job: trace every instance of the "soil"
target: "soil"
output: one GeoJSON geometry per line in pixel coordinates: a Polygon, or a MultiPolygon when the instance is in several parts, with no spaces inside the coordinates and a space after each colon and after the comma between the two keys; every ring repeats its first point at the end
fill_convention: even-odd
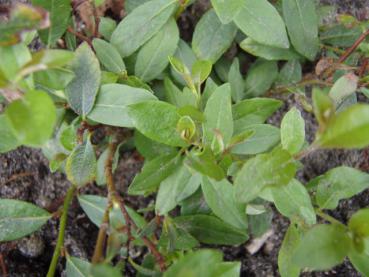
{"type": "MultiPolygon", "coordinates": [[[[62,173],[49,173],[48,162],[40,150],[21,147],[14,151],[0,155],[0,197],[23,200],[31,202],[50,211],[55,211],[62,200],[70,184],[62,173]]],[[[50,262],[56,239],[58,221],[52,218],[41,230],[26,238],[14,242],[1,244],[0,249],[10,277],[19,277],[23,276],[32,277],[45,276],[50,262]]],[[[233,261],[237,260],[242,262],[242,276],[268,277],[278,276],[277,263],[278,252],[285,232],[289,223],[287,219],[275,213],[272,226],[273,232],[262,248],[254,255],[249,254],[244,245],[236,247],[222,247],[226,260],[233,261]]],[[[304,181],[308,180],[323,173],[331,168],[342,165],[352,166],[368,172],[368,148],[361,151],[317,151],[303,160],[304,168],[299,174],[299,178],[304,181]]],[[[97,228],[88,219],[79,206],[78,201],[74,200],[68,216],[65,246],[69,254],[86,259],[91,257],[97,232],[97,228]]],[[[135,151],[123,151],[115,176],[119,191],[124,193],[132,179],[142,166],[142,160],[135,151]]],[[[187,40],[191,39],[193,29],[200,16],[209,8],[209,0],[199,0],[183,14],[179,20],[182,37],[187,40]]],[[[369,0],[320,0],[325,4],[336,5],[339,13],[349,13],[361,19],[369,19],[369,0]]],[[[351,199],[341,202],[339,206],[331,215],[344,222],[358,209],[369,206],[369,190],[351,199]]],[[[284,113],[292,106],[297,106],[301,109],[306,120],[306,129],[308,140],[312,141],[316,128],[316,122],[311,115],[303,111],[293,97],[286,97],[284,107],[269,122],[278,125],[284,113]]],[[[360,276],[347,260],[343,264],[329,271],[314,273],[305,272],[301,276],[338,276],[353,277],[360,276]]],[[[128,204],[133,207],[146,207],[152,199],[138,198],[127,198],[128,204]]],[[[92,184],[83,189],[82,193],[106,195],[105,189],[92,184]]],[[[65,262],[62,258],[58,266],[57,276],[64,276],[65,262]]],[[[142,256],[144,249],[135,249],[137,256],[142,256]]],[[[127,276],[134,276],[132,268],[128,268],[127,276]]],[[[0,3],[13,2],[0,0],[0,3]]]]}

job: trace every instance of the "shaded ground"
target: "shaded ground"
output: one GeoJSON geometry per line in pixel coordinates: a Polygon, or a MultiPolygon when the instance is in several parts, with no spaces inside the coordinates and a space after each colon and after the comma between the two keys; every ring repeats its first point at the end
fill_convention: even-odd
{"type": "MultiPolygon", "coordinates": [[[[0,155],[0,197],[17,199],[29,201],[51,211],[55,211],[58,203],[62,200],[69,184],[61,173],[51,174],[48,169],[48,163],[39,150],[34,150],[23,147],[9,153],[0,155]]],[[[45,276],[51,257],[57,233],[57,220],[51,220],[40,231],[29,237],[13,243],[0,244],[0,252],[4,254],[6,265],[11,277],[25,276],[30,277],[45,276]]],[[[226,260],[242,260],[242,276],[255,276],[259,277],[278,276],[277,269],[277,254],[289,221],[277,214],[273,217],[273,234],[259,252],[254,255],[249,254],[244,245],[237,247],[222,247],[226,260]]],[[[66,234],[66,249],[72,255],[84,258],[91,257],[97,232],[97,228],[89,221],[80,208],[77,201],[74,201],[68,217],[69,222],[66,234]]],[[[329,169],[341,165],[346,165],[367,170],[368,152],[364,151],[319,151],[311,155],[304,160],[305,168],[299,175],[301,179],[307,180],[323,173],[329,169]]],[[[122,157],[115,177],[120,191],[124,191],[142,165],[141,161],[134,152],[125,152],[122,157]]],[[[357,209],[369,206],[369,190],[349,200],[341,202],[339,208],[332,214],[339,220],[346,221],[357,209]]],[[[368,18],[369,0],[321,0],[326,4],[337,4],[339,12],[348,12],[362,19],[368,18]]],[[[198,18],[208,6],[208,1],[201,0],[184,14],[179,21],[183,38],[190,39],[193,28],[198,18]]],[[[351,277],[360,276],[352,267],[348,261],[329,272],[319,273],[304,273],[304,276],[347,276],[351,277]]],[[[283,113],[297,103],[289,96],[284,107],[270,122],[278,125],[283,113]]],[[[311,115],[304,113],[307,123],[306,129],[309,139],[313,138],[316,126],[315,122],[311,115]]],[[[146,206],[150,200],[139,198],[129,198],[128,201],[131,206],[138,207],[146,206]]],[[[83,193],[105,194],[104,189],[91,185],[84,189],[83,193]]],[[[58,275],[62,274],[64,266],[64,260],[59,265],[58,275]]]]}

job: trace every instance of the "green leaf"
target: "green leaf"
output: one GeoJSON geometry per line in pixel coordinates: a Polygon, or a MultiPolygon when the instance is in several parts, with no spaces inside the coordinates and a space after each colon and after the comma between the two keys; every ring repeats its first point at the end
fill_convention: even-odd
{"type": "Polygon", "coordinates": [[[241,262],[223,262],[215,265],[215,272],[213,276],[226,277],[239,277],[241,273],[241,262]]]}
{"type": "Polygon", "coordinates": [[[255,238],[261,237],[272,228],[272,225],[273,213],[270,209],[260,214],[254,215],[249,215],[248,218],[248,223],[250,232],[255,238]]]}
{"type": "Polygon", "coordinates": [[[165,78],[164,81],[166,100],[168,102],[178,107],[193,106],[194,106],[195,108],[197,99],[196,100],[196,95],[189,90],[185,89],[181,92],[169,78],[165,78]]]}
{"type": "Polygon", "coordinates": [[[294,50],[286,48],[282,48],[265,45],[258,42],[249,37],[244,40],[240,43],[240,47],[245,51],[249,53],[254,56],[263,58],[267,60],[275,61],[282,60],[286,60],[299,59],[300,57],[294,50]]]}
{"type": "Polygon", "coordinates": [[[216,180],[221,180],[225,177],[225,173],[223,169],[218,165],[215,157],[213,153],[207,148],[202,151],[203,152],[192,151],[188,154],[187,155],[185,162],[189,167],[202,174],[210,177],[216,180]]]}
{"type": "Polygon", "coordinates": [[[212,64],[210,61],[206,60],[199,60],[195,62],[194,63],[192,67],[192,79],[194,80],[195,84],[201,84],[207,79],[211,72],[212,68],[212,64]]]}
{"type": "Polygon", "coordinates": [[[180,116],[176,107],[165,102],[159,101],[149,101],[135,104],[128,107],[128,114],[133,122],[133,126],[143,134],[157,142],[172,146],[186,146],[186,144],[176,129],[180,116]]]}
{"type": "Polygon", "coordinates": [[[233,117],[235,121],[235,131],[240,132],[240,129],[236,127],[237,126],[242,127],[247,127],[248,125],[259,124],[263,123],[275,112],[281,107],[283,103],[279,100],[268,98],[253,98],[244,100],[237,104],[233,105],[233,117]]]}
{"type": "Polygon", "coordinates": [[[99,25],[99,32],[106,40],[110,41],[112,34],[115,29],[117,25],[116,21],[108,17],[100,17],[99,20],[100,20],[99,25]]]}
{"type": "Polygon", "coordinates": [[[256,1],[252,0],[244,0],[244,5],[242,9],[235,18],[234,21],[241,31],[259,43],[280,48],[289,48],[289,43],[284,22],[275,7],[266,0],[260,0],[256,1]]]}
{"type": "MultiPolygon", "coordinates": [[[[95,195],[79,195],[78,200],[83,210],[91,221],[98,227],[101,225],[108,202],[108,198],[95,195]]],[[[110,212],[110,226],[114,228],[119,228],[125,224],[125,220],[123,216],[119,207],[114,205],[113,208],[110,212]]],[[[146,224],[145,219],[134,210],[127,206],[125,206],[129,215],[135,223],[139,228],[143,228],[146,224]]]]}
{"type": "Polygon", "coordinates": [[[89,137],[84,143],[77,146],[70,155],[67,160],[65,171],[68,179],[71,183],[80,187],[85,185],[95,180],[96,174],[97,164],[95,151],[90,141],[89,137]]]}
{"type": "MultiPolygon", "coordinates": [[[[102,186],[106,184],[106,177],[105,168],[107,159],[109,155],[109,148],[106,148],[104,152],[100,155],[97,161],[96,175],[96,179],[95,181],[97,185],[102,186]]],[[[120,147],[118,146],[116,151],[114,155],[112,167],[113,174],[115,170],[116,170],[119,159],[119,149],[120,147]]]]}
{"type": "Polygon", "coordinates": [[[125,3],[125,9],[127,13],[131,13],[133,10],[147,2],[151,1],[149,0],[126,0],[125,3]]]}
{"type": "Polygon", "coordinates": [[[199,188],[201,180],[201,175],[195,172],[191,172],[184,164],[175,170],[172,174],[161,182],[159,190],[157,195],[155,209],[159,215],[166,215],[170,211],[174,209],[180,202],[188,197],[194,193],[199,188]]]}
{"type": "Polygon", "coordinates": [[[292,254],[300,242],[301,238],[299,231],[295,226],[291,223],[284,237],[282,245],[279,251],[278,258],[278,269],[281,277],[300,277],[300,268],[292,262],[293,255],[292,254]]]}
{"type": "Polygon", "coordinates": [[[282,120],[281,125],[281,141],[283,148],[292,154],[295,154],[299,152],[303,146],[305,142],[305,122],[301,115],[301,112],[294,106],[291,110],[286,113],[282,120]]]}
{"type": "Polygon", "coordinates": [[[0,153],[3,153],[16,149],[20,144],[12,128],[8,119],[5,114],[0,114],[0,153]]]}
{"type": "Polygon", "coordinates": [[[111,44],[101,39],[95,38],[92,42],[94,50],[96,51],[96,55],[98,59],[101,63],[108,71],[113,72],[119,74],[125,71],[126,69],[125,65],[119,53],[115,47],[111,44]]]}
{"type": "Polygon", "coordinates": [[[120,267],[113,267],[112,265],[108,264],[101,263],[99,264],[93,264],[91,267],[91,275],[94,277],[103,277],[107,276],[112,277],[121,277],[123,276],[120,267]]]}
{"type": "Polygon", "coordinates": [[[356,169],[348,167],[342,166],[330,170],[322,176],[317,177],[313,182],[317,182],[316,195],[316,201],[320,208],[325,209],[335,209],[341,199],[347,199],[361,192],[369,187],[369,175],[356,169]]]}
{"type": "Polygon", "coordinates": [[[220,20],[223,24],[227,24],[229,23],[235,18],[242,8],[244,4],[244,0],[226,0],[228,1],[220,0],[211,0],[211,3],[214,9],[220,20]]]}
{"type": "Polygon", "coordinates": [[[257,197],[264,188],[270,186],[278,186],[287,185],[295,175],[297,167],[291,155],[287,151],[277,148],[268,154],[261,154],[247,161],[241,169],[235,179],[235,194],[237,201],[245,203],[249,202],[257,197]]]}
{"type": "Polygon", "coordinates": [[[135,131],[134,139],[134,143],[137,150],[145,159],[150,160],[151,160],[163,154],[169,153],[174,151],[176,149],[166,145],[158,143],[148,138],[139,132],[135,131]]]}
{"type": "Polygon", "coordinates": [[[215,271],[214,265],[222,261],[222,254],[220,251],[203,249],[205,250],[199,250],[192,253],[187,254],[176,262],[164,273],[163,277],[170,277],[174,276],[179,277],[195,277],[199,276],[204,277],[221,276],[219,275],[214,275],[215,271]]]}
{"type": "Polygon", "coordinates": [[[318,27],[318,16],[316,11],[315,2],[314,0],[283,0],[282,3],[284,20],[285,20],[290,40],[292,44],[296,50],[298,52],[310,60],[313,61],[316,55],[319,50],[318,27]]]}
{"type": "Polygon", "coordinates": [[[301,81],[302,79],[302,69],[301,64],[298,60],[294,59],[289,61],[284,65],[280,71],[277,81],[278,86],[279,85],[288,85],[297,83],[301,81]]]}
{"type": "Polygon", "coordinates": [[[16,44],[18,45],[0,47],[0,54],[2,61],[0,64],[0,69],[2,72],[4,78],[11,81],[14,80],[17,75],[19,70],[27,63],[32,59],[31,53],[30,52],[26,45],[22,44],[16,44]]]}
{"type": "Polygon", "coordinates": [[[363,277],[364,276],[369,276],[369,262],[368,264],[369,255],[368,251],[363,253],[360,253],[353,250],[349,254],[349,258],[350,262],[354,265],[355,269],[361,273],[363,277]]]}
{"type": "Polygon", "coordinates": [[[363,148],[369,145],[369,105],[358,104],[350,107],[333,117],[327,122],[326,129],[317,139],[316,143],[323,148],[343,148],[348,149],[359,148],[363,148]]]}
{"type": "Polygon", "coordinates": [[[24,97],[11,103],[7,108],[5,112],[9,122],[13,129],[15,135],[20,143],[25,145],[37,147],[43,145],[52,135],[56,121],[56,109],[52,100],[44,91],[29,91],[24,96],[24,97]]]}
{"type": "Polygon", "coordinates": [[[176,21],[172,18],[162,27],[161,27],[160,31],[153,36],[138,52],[135,67],[135,75],[136,75],[146,82],[150,81],[158,77],[162,73],[169,63],[168,57],[174,55],[178,44],[179,38],[179,30],[176,21]]]}
{"type": "MultiPolygon", "coordinates": [[[[43,71],[38,71],[34,73],[33,74],[34,79],[36,86],[52,92],[56,90],[64,90],[64,89],[75,76],[73,72],[67,69],[61,68],[54,68],[43,71]]],[[[63,96],[65,99],[65,96],[63,92],[63,96]]]]}
{"type": "Polygon", "coordinates": [[[0,46],[5,46],[14,45],[21,41],[21,36],[24,31],[31,31],[36,29],[40,29],[48,27],[49,23],[49,19],[45,10],[36,8],[29,5],[17,3],[18,4],[13,5],[10,14],[10,18],[6,22],[2,21],[0,24],[0,46]]]}
{"type": "Polygon", "coordinates": [[[90,273],[91,264],[87,261],[74,257],[68,255],[67,257],[66,268],[66,276],[69,277],[87,277],[91,276],[90,273]]]}
{"type": "Polygon", "coordinates": [[[51,215],[46,211],[32,204],[23,201],[8,199],[0,199],[0,242],[16,240],[34,232],[39,229],[50,219],[51,215]]]}
{"type": "Polygon", "coordinates": [[[162,181],[172,174],[176,169],[182,162],[182,158],[175,153],[170,153],[158,157],[150,161],[146,162],[140,173],[136,175],[129,188],[128,193],[134,195],[138,195],[151,193],[157,189],[162,181]]]}
{"type": "Polygon", "coordinates": [[[331,224],[333,225],[317,225],[308,231],[303,237],[293,254],[293,262],[301,268],[308,268],[314,270],[327,270],[336,265],[342,262],[349,251],[351,241],[345,229],[341,226],[331,224]]]}
{"type": "Polygon", "coordinates": [[[310,196],[303,184],[301,184],[297,179],[292,179],[288,184],[280,187],[274,187],[270,188],[273,196],[273,200],[275,205],[279,212],[289,218],[292,222],[296,222],[296,219],[303,220],[308,225],[312,225],[316,223],[316,217],[314,209],[311,202],[310,196]]]}
{"type": "Polygon", "coordinates": [[[88,115],[88,118],[100,123],[113,126],[130,128],[134,127],[132,120],[129,114],[129,105],[157,99],[151,92],[144,89],[131,87],[126,85],[116,84],[107,84],[101,86],[95,105],[88,115]]]}
{"type": "Polygon", "coordinates": [[[200,20],[197,24],[194,31],[192,42],[192,47],[197,57],[201,60],[209,60],[214,64],[230,46],[235,37],[237,30],[236,26],[232,23],[227,24],[225,25],[221,23],[213,9],[210,9],[206,14],[202,16],[200,20]]]}
{"type": "Polygon", "coordinates": [[[327,122],[331,119],[335,112],[335,110],[333,102],[328,95],[323,91],[319,89],[313,89],[312,98],[313,106],[314,110],[314,114],[317,119],[319,123],[321,131],[322,129],[323,131],[326,127],[327,122]]]}
{"type": "Polygon", "coordinates": [[[231,94],[231,87],[228,83],[217,88],[213,93],[208,100],[204,112],[206,122],[203,125],[204,132],[204,136],[203,140],[208,146],[212,146],[219,135],[224,145],[227,145],[232,137],[233,133],[232,105],[231,94]]]}
{"type": "Polygon", "coordinates": [[[175,224],[187,231],[199,241],[207,244],[230,245],[235,245],[243,243],[247,241],[248,237],[247,232],[235,228],[227,224],[213,216],[205,215],[192,215],[190,216],[179,216],[174,219],[175,224]]]}
{"type": "MultiPolygon", "coordinates": [[[[192,49],[186,42],[181,39],[180,38],[178,45],[178,47],[173,57],[180,61],[184,63],[183,64],[187,69],[191,69],[196,60],[196,58],[195,54],[192,49]]],[[[183,78],[180,73],[178,73],[172,66],[171,69],[171,73],[175,80],[179,83],[186,86],[186,82],[183,78]]]]}
{"type": "Polygon", "coordinates": [[[185,216],[186,215],[208,214],[211,214],[211,210],[208,206],[203,196],[202,190],[198,189],[195,193],[180,203],[181,207],[181,215],[185,216]]]}
{"type": "Polygon", "coordinates": [[[346,98],[356,92],[358,85],[359,78],[354,74],[350,73],[343,76],[336,81],[333,86],[329,92],[329,96],[334,102],[336,106],[337,106],[343,102],[346,98]]]}
{"type": "Polygon", "coordinates": [[[240,72],[240,67],[238,58],[235,58],[230,68],[228,75],[228,80],[231,86],[232,97],[233,101],[237,103],[238,102],[242,100],[244,96],[244,92],[245,86],[243,77],[241,73],[240,72]]]}
{"type": "Polygon", "coordinates": [[[201,185],[204,196],[207,203],[214,213],[217,216],[221,219],[234,227],[246,232],[247,226],[247,218],[244,205],[239,204],[235,201],[234,186],[225,179],[218,182],[204,176],[201,185]]]}
{"type": "Polygon", "coordinates": [[[335,25],[333,26],[328,28],[324,31],[320,33],[320,38],[322,43],[327,44],[338,47],[348,47],[352,46],[360,35],[361,35],[362,31],[360,27],[359,26],[351,28],[348,28],[342,25],[335,25]]]}
{"type": "Polygon", "coordinates": [[[75,53],[75,58],[72,63],[71,68],[75,74],[75,78],[69,83],[65,90],[66,95],[69,103],[74,111],[78,114],[84,117],[90,112],[93,107],[95,100],[97,94],[99,89],[101,77],[101,73],[99,63],[93,52],[87,43],[82,43],[77,49],[75,53]]]}
{"type": "Polygon", "coordinates": [[[61,37],[65,32],[68,26],[71,12],[71,0],[32,0],[32,4],[35,6],[40,6],[45,9],[49,12],[50,27],[48,29],[39,31],[42,41],[49,47],[54,46],[61,37]]]}
{"type": "Polygon", "coordinates": [[[112,35],[111,40],[112,44],[118,49],[122,57],[127,57],[134,53],[138,48],[144,44],[160,30],[168,20],[175,10],[177,6],[177,0],[153,0],[139,6],[126,16],[118,25],[112,35]]]}
{"type": "Polygon", "coordinates": [[[350,220],[348,225],[350,230],[354,233],[355,237],[360,238],[365,238],[369,237],[369,209],[362,209],[357,212],[351,216],[350,220]]]}
{"type": "MultiPolygon", "coordinates": [[[[280,142],[280,130],[272,125],[266,124],[258,124],[247,126],[242,128],[235,124],[235,129],[237,127],[236,134],[243,134],[247,133],[252,132],[251,136],[247,138],[244,142],[239,143],[232,147],[231,151],[233,154],[244,155],[253,155],[262,153],[270,150],[280,142]]],[[[243,123],[242,121],[237,123],[243,123]]]]}
{"type": "Polygon", "coordinates": [[[247,75],[246,80],[246,94],[249,96],[259,96],[263,94],[270,89],[272,85],[278,76],[278,67],[276,61],[266,61],[262,59],[258,59],[250,68],[247,75]]]}

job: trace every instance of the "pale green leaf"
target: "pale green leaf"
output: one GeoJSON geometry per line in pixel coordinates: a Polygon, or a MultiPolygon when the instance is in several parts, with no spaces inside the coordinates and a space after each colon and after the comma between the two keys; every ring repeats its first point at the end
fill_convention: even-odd
{"type": "Polygon", "coordinates": [[[301,81],[302,79],[302,69],[301,64],[298,60],[294,59],[289,61],[284,65],[280,71],[277,81],[278,86],[279,85],[288,85],[297,83],[301,81]]]}
{"type": "Polygon", "coordinates": [[[154,0],[145,3],[139,6],[126,16],[118,25],[111,37],[111,42],[119,51],[122,57],[127,57],[134,53],[138,48],[144,44],[160,30],[168,20],[177,6],[177,0],[154,0]]]}
{"type": "Polygon", "coordinates": [[[359,78],[354,74],[350,73],[343,76],[336,81],[333,86],[329,92],[329,96],[334,102],[336,106],[337,106],[343,102],[347,97],[353,94],[357,90],[359,78]]]}
{"type": "Polygon", "coordinates": [[[23,237],[29,234],[34,232],[39,229],[50,219],[51,215],[46,211],[32,204],[23,201],[8,199],[0,199],[0,242],[16,240],[23,237]]]}
{"type": "Polygon", "coordinates": [[[92,110],[88,115],[88,118],[100,123],[113,126],[124,127],[130,128],[134,126],[128,112],[129,108],[129,105],[156,99],[156,97],[150,92],[144,89],[118,84],[107,84],[101,86],[96,102],[92,110]]]}
{"type": "Polygon", "coordinates": [[[67,256],[66,269],[66,276],[69,277],[90,277],[90,271],[91,265],[88,261],[82,260],[82,259],[70,256],[67,256]]]}
{"type": "Polygon", "coordinates": [[[101,63],[108,71],[113,72],[119,74],[125,71],[126,70],[125,65],[119,53],[115,47],[111,44],[101,39],[95,38],[92,42],[97,57],[101,63]]]}
{"type": "Polygon", "coordinates": [[[314,0],[283,0],[282,3],[284,20],[285,20],[289,36],[292,44],[296,50],[298,52],[310,60],[314,60],[315,57],[319,49],[318,28],[318,18],[314,0]]]}
{"type": "Polygon", "coordinates": [[[293,223],[291,223],[284,237],[282,245],[279,251],[278,258],[278,270],[281,276],[282,277],[300,277],[300,268],[292,262],[293,253],[300,242],[301,237],[299,233],[299,230],[295,227],[293,223]]]}
{"type": "Polygon", "coordinates": [[[228,82],[230,83],[231,87],[232,97],[233,101],[237,103],[238,102],[242,100],[244,96],[244,93],[245,85],[243,77],[240,71],[240,66],[238,58],[235,58],[232,64],[228,73],[228,82]]]}
{"type": "Polygon", "coordinates": [[[229,23],[235,18],[242,8],[244,4],[244,0],[211,0],[211,3],[220,20],[223,24],[227,24],[229,23]]]}
{"type": "Polygon", "coordinates": [[[292,154],[295,154],[300,151],[303,146],[305,142],[305,122],[301,115],[301,113],[295,106],[291,110],[286,113],[282,120],[281,125],[281,141],[283,148],[292,154]]]}
{"type": "Polygon", "coordinates": [[[17,139],[12,128],[8,119],[4,114],[0,114],[0,153],[3,153],[16,149],[20,144],[17,139]]]}
{"type": "Polygon", "coordinates": [[[289,48],[289,43],[285,26],[283,20],[273,5],[266,0],[245,0],[244,5],[240,12],[237,15],[234,20],[237,26],[247,35],[258,42],[267,45],[282,48],[289,48]]]}
{"type": "Polygon", "coordinates": [[[295,175],[297,167],[292,157],[287,151],[277,148],[268,154],[261,154],[247,161],[236,176],[235,183],[235,194],[237,201],[245,203],[249,202],[257,197],[263,189],[269,186],[278,186],[287,185],[295,175]]]}
{"type": "Polygon", "coordinates": [[[175,20],[172,17],[160,30],[160,31],[153,36],[138,52],[135,67],[135,75],[139,77],[144,81],[147,82],[152,80],[159,76],[162,73],[169,63],[168,57],[174,55],[175,51],[176,51],[179,39],[179,32],[177,24],[175,20]]]}
{"type": "Polygon", "coordinates": [[[247,74],[246,81],[246,94],[249,96],[259,96],[263,94],[270,89],[272,85],[278,76],[278,67],[276,61],[267,61],[262,59],[258,59],[250,68],[247,74]]]}
{"type": "Polygon", "coordinates": [[[211,8],[206,14],[202,16],[195,28],[192,41],[192,47],[197,57],[201,60],[208,60],[214,63],[218,60],[221,56],[230,46],[232,42],[235,37],[237,29],[235,25],[231,23],[225,25],[221,23],[217,16],[215,12],[211,8]]]}
{"type": "Polygon", "coordinates": [[[95,100],[97,94],[99,89],[101,77],[101,73],[99,63],[94,53],[88,45],[87,43],[82,43],[78,48],[75,53],[75,58],[72,62],[71,68],[75,75],[75,77],[68,85],[65,90],[66,95],[69,103],[74,111],[78,114],[84,117],[90,112],[93,107],[95,100]]]}

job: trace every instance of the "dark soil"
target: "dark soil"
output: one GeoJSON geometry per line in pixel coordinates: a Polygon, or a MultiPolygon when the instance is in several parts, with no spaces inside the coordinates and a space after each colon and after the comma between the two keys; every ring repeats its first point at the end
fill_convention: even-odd
{"type": "MultiPolygon", "coordinates": [[[[9,153],[0,155],[0,197],[23,200],[31,202],[50,211],[56,211],[65,194],[69,184],[64,175],[59,173],[50,173],[47,162],[40,150],[22,147],[9,153]]],[[[57,235],[57,227],[58,221],[53,219],[49,221],[47,225],[33,235],[15,242],[1,244],[0,249],[10,276],[18,277],[23,276],[28,277],[45,276],[50,262],[57,235]]],[[[231,261],[238,260],[242,262],[242,276],[248,276],[267,277],[278,276],[277,265],[278,251],[289,221],[276,213],[273,219],[273,234],[266,242],[259,252],[253,255],[249,254],[244,245],[237,247],[221,247],[225,254],[225,259],[231,261]]],[[[368,149],[360,151],[317,151],[303,160],[305,167],[298,177],[305,181],[323,173],[331,168],[342,165],[347,165],[368,171],[368,149]]],[[[66,249],[71,255],[87,259],[91,257],[97,232],[97,228],[88,219],[79,206],[78,201],[74,201],[68,215],[68,224],[65,243],[66,249]]],[[[132,179],[142,166],[142,161],[135,152],[128,151],[122,154],[115,177],[119,191],[124,192],[132,179]]],[[[193,28],[201,15],[209,6],[209,0],[200,0],[180,17],[181,34],[184,39],[190,40],[193,28]]],[[[322,0],[321,3],[337,5],[339,13],[350,13],[361,19],[369,19],[369,0],[322,0]]],[[[369,190],[351,199],[341,202],[339,208],[331,214],[345,223],[354,211],[369,205],[369,190]]],[[[340,276],[351,277],[360,276],[347,261],[329,272],[313,273],[303,273],[303,276],[340,276]]],[[[316,126],[314,119],[310,114],[303,112],[304,116],[307,121],[306,128],[308,140],[312,141],[316,126]]],[[[284,108],[271,120],[272,124],[278,125],[283,114],[292,105],[298,105],[292,97],[288,97],[284,108]]],[[[145,207],[153,200],[141,198],[128,198],[128,204],[134,207],[145,207]]],[[[82,190],[86,193],[105,195],[105,189],[92,184],[82,190]]],[[[58,268],[58,275],[62,275],[65,262],[62,258],[58,268]]],[[[144,250],[136,249],[137,255],[144,250]]]]}

